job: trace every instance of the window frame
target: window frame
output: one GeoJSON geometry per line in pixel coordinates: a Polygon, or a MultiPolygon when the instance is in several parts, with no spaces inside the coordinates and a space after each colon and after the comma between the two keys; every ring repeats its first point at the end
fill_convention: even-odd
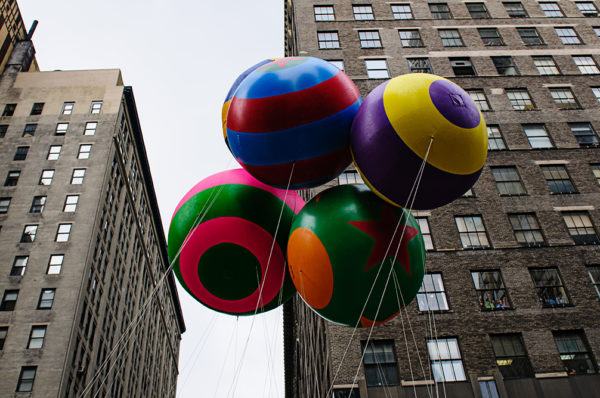
{"type": "Polygon", "coordinates": [[[16,388],[15,392],[29,392],[33,391],[33,388],[37,371],[37,366],[22,366],[16,388]],[[32,371],[32,375],[30,377],[29,375],[32,371]]]}
{"type": "Polygon", "coordinates": [[[564,45],[580,45],[584,44],[580,36],[577,32],[573,26],[563,26],[559,27],[554,27],[555,32],[556,34],[564,45]]]}
{"type": "Polygon", "coordinates": [[[435,250],[435,247],[432,236],[428,218],[427,216],[414,216],[418,223],[420,231],[424,241],[426,251],[431,251],[435,250]]]}
{"type": "Polygon", "coordinates": [[[524,196],[528,194],[519,172],[517,166],[511,165],[513,166],[490,166],[490,170],[500,196],[524,196]]]}
{"type": "Polygon", "coordinates": [[[592,55],[585,55],[571,55],[573,61],[578,68],[582,75],[591,75],[600,74],[600,69],[595,59],[592,55]],[[588,62],[580,62],[584,60],[588,62]]]}
{"type": "Polygon", "coordinates": [[[547,245],[545,236],[535,213],[508,213],[507,215],[513,231],[516,242],[523,247],[542,247],[547,245]]]}
{"type": "Polygon", "coordinates": [[[39,195],[33,197],[32,202],[29,213],[43,213],[47,199],[47,195],[39,195]]]}
{"type": "Polygon", "coordinates": [[[416,298],[418,309],[420,313],[431,312],[437,313],[442,312],[446,312],[450,311],[449,301],[447,296],[445,286],[441,272],[427,272],[424,276],[423,281],[417,293],[416,298]]]}
{"type": "Polygon", "coordinates": [[[27,265],[29,260],[29,256],[15,256],[9,275],[12,276],[22,276],[26,273],[27,265]]]}
{"type": "Polygon", "coordinates": [[[84,181],[86,173],[86,168],[75,168],[73,170],[70,182],[71,185],[80,185],[84,183],[84,181]]]}
{"type": "Polygon", "coordinates": [[[499,76],[519,76],[521,75],[517,66],[512,56],[491,56],[492,63],[493,63],[499,76]]]}
{"type": "Polygon", "coordinates": [[[19,242],[22,243],[32,243],[35,241],[39,226],[38,224],[27,224],[23,226],[25,227],[24,228],[19,242]]]}
{"type": "Polygon", "coordinates": [[[73,101],[68,101],[63,103],[63,108],[62,106],[61,114],[66,115],[70,115],[73,113],[75,102],[73,101]]]}
{"type": "Polygon", "coordinates": [[[32,325],[30,332],[28,341],[26,349],[42,349],[44,344],[45,337],[47,332],[47,325],[32,325]],[[34,333],[39,334],[40,331],[44,331],[43,332],[40,337],[39,335],[34,336],[34,333]],[[31,346],[34,345],[36,346],[31,346]]]}
{"type": "Polygon", "coordinates": [[[596,131],[593,126],[590,122],[571,122],[567,123],[570,130],[579,145],[580,148],[592,147],[596,147],[600,146],[600,140],[596,131]]]}
{"type": "Polygon", "coordinates": [[[535,66],[537,70],[539,75],[543,76],[560,75],[562,74],[556,62],[552,56],[533,56],[532,59],[535,66]],[[545,61],[551,61],[547,65],[543,65],[540,63],[545,61]],[[543,70],[545,72],[550,71],[554,71],[555,69],[556,73],[542,73],[543,70]],[[541,64],[536,64],[536,61],[541,64]]]}
{"type": "Polygon", "coordinates": [[[550,191],[550,195],[563,194],[574,194],[578,193],[567,169],[565,164],[546,164],[540,165],[540,169],[550,191]]]}
{"type": "Polygon", "coordinates": [[[58,160],[60,156],[62,149],[62,145],[50,145],[46,159],[47,160],[58,160]],[[56,149],[57,147],[58,149],[58,151],[52,151],[56,149]]]}
{"type": "Polygon", "coordinates": [[[77,155],[77,159],[89,159],[91,155],[92,145],[93,144],[80,144],[79,147],[77,155]],[[86,149],[88,150],[83,150],[86,149]]]}
{"type": "Polygon", "coordinates": [[[491,125],[486,125],[487,129],[488,139],[488,151],[504,150],[508,149],[501,130],[499,125],[491,125]],[[495,146],[489,145],[494,142],[495,146]],[[502,145],[497,144],[500,142],[502,145]],[[493,130],[496,129],[496,131],[493,130]]]}
{"type": "Polygon", "coordinates": [[[513,110],[520,111],[528,111],[537,110],[537,107],[527,88],[506,88],[505,91],[513,110]]]}
{"type": "Polygon", "coordinates": [[[545,125],[541,123],[535,123],[531,124],[521,124],[524,133],[530,145],[531,149],[542,149],[555,148],[554,143],[545,125]],[[542,135],[534,135],[528,134],[528,130],[531,134],[536,131],[545,133],[542,135]]]}
{"type": "Polygon", "coordinates": [[[559,2],[552,1],[548,2],[539,2],[540,8],[546,17],[555,18],[564,18],[565,16],[564,12],[558,3],[559,2]],[[548,6],[552,5],[557,7],[554,9],[544,9],[543,5],[548,6]]]}
{"type": "Polygon", "coordinates": [[[526,46],[534,46],[545,45],[543,38],[539,33],[536,27],[518,27],[517,30],[521,39],[526,46]]]}
{"type": "Polygon", "coordinates": [[[390,77],[389,70],[386,59],[382,58],[375,59],[364,59],[365,64],[365,68],[367,73],[367,77],[370,79],[387,79],[390,77]],[[369,68],[369,64],[373,65],[374,62],[381,62],[385,65],[385,69],[377,68],[369,68]],[[385,70],[385,76],[379,73],[385,70]]]}
{"type": "Polygon", "coordinates": [[[37,129],[38,124],[36,123],[27,123],[24,128],[22,135],[22,137],[29,138],[34,136],[37,129]]]}
{"type": "Polygon", "coordinates": [[[551,308],[568,306],[572,305],[569,297],[563,283],[558,267],[552,266],[550,267],[530,267],[529,270],[537,296],[543,308],[551,308]],[[547,272],[549,271],[553,271],[554,275],[544,278],[543,277],[536,280],[534,273],[539,272],[547,272]],[[550,278],[554,279],[540,285],[540,282],[545,282],[541,279],[550,279],[550,278]],[[555,293],[549,294],[545,293],[550,289],[555,293]]]}
{"type": "Polygon", "coordinates": [[[418,57],[416,58],[407,58],[410,73],[428,73],[432,74],[433,72],[432,67],[430,61],[428,57],[418,57]],[[413,67],[414,63],[416,63],[417,62],[424,62],[425,67],[413,67]]]}
{"type": "Polygon", "coordinates": [[[584,245],[591,244],[596,245],[600,244],[600,240],[598,237],[597,231],[593,222],[588,212],[586,211],[563,211],[562,213],[563,221],[571,238],[576,245],[584,245]],[[575,217],[579,217],[576,221],[575,217]]]}
{"type": "Polygon", "coordinates": [[[485,269],[481,270],[470,270],[471,277],[475,291],[478,297],[479,306],[481,311],[489,311],[513,309],[506,286],[503,280],[502,274],[500,269],[485,269]],[[493,282],[499,282],[498,286],[494,286],[494,284],[486,284],[487,274],[490,274],[493,282]]]}
{"type": "Polygon", "coordinates": [[[474,250],[481,249],[490,249],[492,247],[483,218],[480,214],[476,214],[472,215],[456,215],[454,216],[462,248],[474,250]],[[466,219],[472,219],[468,222],[476,228],[474,230],[470,230],[466,219]],[[473,244],[473,235],[475,235],[477,244],[473,244]],[[483,229],[477,229],[479,224],[483,229]],[[460,219],[462,226],[458,223],[460,219]],[[462,227],[466,228],[463,230],[460,228],[462,227]],[[475,221],[479,218],[479,222],[475,221]],[[468,240],[468,244],[466,244],[468,240]]]}
{"type": "Polygon", "coordinates": [[[505,10],[509,18],[529,18],[529,15],[522,2],[518,1],[510,1],[506,2],[502,2],[505,10]],[[516,6],[516,8],[508,8],[513,6],[516,6]]]}
{"type": "Polygon", "coordinates": [[[30,113],[31,116],[37,115],[41,115],[42,114],[45,103],[41,102],[35,102],[37,103],[33,103],[30,113]]]}
{"type": "Polygon", "coordinates": [[[57,228],[57,232],[55,238],[55,242],[68,242],[70,238],[70,232],[71,234],[73,224],[71,223],[59,223],[57,228]]]}
{"type": "Polygon", "coordinates": [[[583,330],[562,330],[558,331],[553,331],[553,336],[561,361],[565,367],[565,371],[570,375],[583,374],[593,374],[597,373],[597,370],[594,358],[585,334],[583,330]],[[578,355],[583,355],[588,366],[585,372],[581,371],[581,367],[567,366],[568,361],[575,361],[578,355]],[[578,343],[564,344],[559,344],[558,338],[564,338],[567,336],[575,336],[580,339],[578,343]],[[576,348],[580,350],[569,350],[569,348],[576,348]],[[561,345],[567,350],[563,351],[561,345]]]}
{"type": "Polygon", "coordinates": [[[599,13],[598,8],[593,1],[575,1],[575,4],[578,9],[584,17],[588,18],[590,17],[594,18],[599,16],[599,13]],[[587,8],[585,7],[580,7],[584,5],[592,6],[587,8]]]}
{"type": "Polygon", "coordinates": [[[314,5],[313,10],[315,21],[318,22],[335,21],[335,10],[333,5],[322,5],[318,4],[320,5],[314,5]],[[331,11],[330,13],[328,12],[317,12],[318,9],[324,11],[331,11]]]}
{"type": "Polygon", "coordinates": [[[416,28],[412,29],[398,29],[398,32],[402,48],[420,48],[425,46],[423,42],[420,34],[420,30],[416,28]],[[416,33],[416,37],[403,37],[403,33],[408,33],[412,34],[416,33]]]}
{"type": "Polygon", "coordinates": [[[481,2],[469,2],[465,3],[467,10],[472,19],[490,19],[490,15],[485,3],[481,2]],[[482,10],[473,10],[469,7],[475,7],[479,6],[482,7],[482,10]],[[480,15],[485,15],[483,16],[479,16],[480,15]]]}
{"type": "Polygon", "coordinates": [[[40,179],[39,180],[38,185],[48,186],[52,184],[53,178],[55,174],[55,169],[43,169],[40,175],[40,179]]]}
{"type": "Polygon", "coordinates": [[[459,30],[458,28],[445,28],[441,29],[437,29],[443,47],[464,47],[465,45],[459,30]],[[451,37],[443,37],[441,33],[451,33],[454,35],[451,37]]]}
{"type": "Polygon", "coordinates": [[[477,28],[480,37],[485,47],[486,46],[506,46],[502,36],[499,31],[497,27],[487,27],[485,28],[477,28]]]}
{"type": "Polygon", "coordinates": [[[28,146],[18,146],[13,157],[13,161],[22,161],[26,160],[30,147],[28,146]]]}
{"type": "Polygon", "coordinates": [[[100,114],[103,106],[103,101],[101,100],[92,100],[90,106],[90,114],[100,114]]]}
{"type": "Polygon", "coordinates": [[[492,111],[492,109],[490,105],[486,94],[484,89],[474,88],[475,89],[469,89],[465,90],[469,95],[474,102],[481,112],[492,111]]]}
{"type": "Polygon", "coordinates": [[[504,334],[490,334],[490,341],[498,369],[505,380],[534,377],[535,373],[531,364],[527,350],[523,341],[521,333],[506,333],[504,334]],[[505,352],[499,353],[496,348],[500,348],[505,352]],[[513,349],[513,354],[507,352],[507,349],[513,349]],[[513,341],[502,341],[501,339],[505,340],[509,339],[513,341]],[[514,369],[520,364],[520,369],[514,369]]]}
{"type": "Polygon", "coordinates": [[[10,197],[0,197],[0,214],[6,214],[8,211],[9,210],[12,198],[10,197]]]}
{"type": "Polygon", "coordinates": [[[36,309],[39,310],[51,310],[56,296],[56,288],[42,288],[36,309]],[[50,294],[51,292],[51,297],[49,298],[43,296],[46,294],[50,294]]]}
{"type": "Polygon", "coordinates": [[[327,31],[317,31],[317,41],[319,50],[331,50],[340,49],[341,47],[339,38],[339,34],[337,30],[331,30],[327,31]]]}
{"type": "Polygon", "coordinates": [[[14,309],[18,300],[19,290],[17,289],[6,289],[3,294],[2,300],[0,303],[0,311],[14,311],[14,309]],[[9,296],[13,296],[14,295],[15,297],[13,301],[13,298],[9,299],[9,296]]]}
{"type": "Polygon", "coordinates": [[[466,374],[463,363],[458,338],[454,337],[437,338],[427,339],[427,347],[432,373],[436,382],[458,382],[467,380],[466,374]],[[452,369],[452,379],[448,378],[444,370],[445,368],[452,369]],[[440,352],[440,342],[445,343],[446,347],[441,354],[440,352]],[[462,377],[457,377],[457,368],[462,373],[462,377]],[[454,350],[450,346],[450,341],[456,346],[454,350]],[[449,356],[447,358],[441,357],[447,352],[449,356]],[[459,357],[453,357],[454,355],[453,350],[459,357]],[[432,347],[435,347],[435,352],[432,351],[432,347]],[[449,364],[450,368],[448,366],[444,366],[445,363],[449,364]],[[456,367],[460,364],[460,368],[456,367]]]}
{"type": "Polygon", "coordinates": [[[355,21],[375,20],[373,9],[371,4],[353,4],[352,6],[353,16],[355,21]]]}
{"type": "Polygon", "coordinates": [[[369,340],[361,342],[365,380],[367,387],[384,387],[400,385],[400,377],[398,371],[398,365],[393,340],[369,340]],[[377,348],[381,348],[381,352],[378,356],[377,348]],[[373,369],[375,372],[373,375],[373,369]]]}
{"type": "Polygon", "coordinates": [[[410,3],[398,3],[394,4],[390,4],[392,15],[395,20],[410,20],[414,19],[414,17],[410,3]],[[395,12],[394,7],[406,7],[408,8],[408,12],[404,11],[405,12],[396,11],[395,12]],[[408,18],[398,17],[401,16],[406,16],[406,15],[410,16],[408,18]]]}
{"type": "Polygon", "coordinates": [[[63,212],[69,213],[76,212],[77,207],[80,195],[78,194],[67,194],[65,198],[65,200],[63,208],[63,212]],[[75,198],[75,200],[72,199],[75,198]]]}
{"type": "Polygon", "coordinates": [[[359,41],[362,49],[381,48],[383,47],[381,37],[378,30],[359,30],[358,35],[359,41]]]}
{"type": "Polygon", "coordinates": [[[87,121],[85,125],[83,135],[88,136],[92,136],[96,134],[98,123],[97,121],[87,121]]]}
{"type": "Polygon", "coordinates": [[[47,275],[57,275],[61,273],[62,271],[62,267],[64,264],[64,259],[65,255],[63,254],[51,254],[48,261],[48,264],[46,272],[47,275]]]}
{"type": "Polygon", "coordinates": [[[432,3],[428,3],[429,9],[432,19],[437,20],[444,20],[453,19],[453,15],[449,6],[447,2],[436,2],[432,3]],[[435,9],[433,7],[439,7],[435,9]]]}
{"type": "Polygon", "coordinates": [[[364,180],[362,178],[360,174],[357,170],[345,170],[345,171],[341,173],[338,177],[338,185],[355,184],[364,184],[364,180]],[[353,178],[348,178],[351,176],[353,178]],[[349,180],[353,180],[352,182],[349,180]]]}

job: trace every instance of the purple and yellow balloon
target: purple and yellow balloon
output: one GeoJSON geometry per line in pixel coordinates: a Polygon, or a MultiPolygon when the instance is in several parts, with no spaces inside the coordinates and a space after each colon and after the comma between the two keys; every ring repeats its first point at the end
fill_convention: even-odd
{"type": "Polygon", "coordinates": [[[225,142],[229,149],[229,145],[227,137],[227,132],[226,123],[228,110],[235,92],[243,80],[252,72],[258,68],[266,64],[276,60],[277,58],[264,60],[254,65],[242,72],[234,82],[227,94],[222,108],[222,126],[225,142]]]}
{"type": "Polygon", "coordinates": [[[230,104],[226,122],[228,142],[231,150],[239,163],[251,174],[264,183],[281,188],[299,189],[317,186],[336,177],[351,163],[349,140],[350,126],[362,100],[358,89],[347,75],[329,62],[314,57],[288,57],[279,59],[258,68],[247,76],[238,87],[230,104]]]}
{"type": "Polygon", "coordinates": [[[366,97],[354,120],[351,133],[351,148],[355,164],[367,185],[379,196],[393,205],[418,209],[432,209],[446,204],[459,197],[474,185],[482,171],[487,155],[487,130],[483,116],[474,102],[462,88],[448,80],[431,74],[414,73],[399,76],[381,84],[366,97]],[[416,192],[413,203],[408,199],[413,185],[416,192]],[[418,170],[424,166],[421,180],[416,184],[418,170]]]}
{"type": "Polygon", "coordinates": [[[249,315],[270,310],[285,302],[294,294],[295,290],[288,273],[285,260],[287,239],[292,220],[305,203],[295,191],[286,192],[266,185],[257,180],[241,168],[218,173],[201,181],[188,192],[176,207],[170,226],[168,240],[168,252],[176,276],[186,291],[204,305],[217,311],[234,315],[249,315]]]}

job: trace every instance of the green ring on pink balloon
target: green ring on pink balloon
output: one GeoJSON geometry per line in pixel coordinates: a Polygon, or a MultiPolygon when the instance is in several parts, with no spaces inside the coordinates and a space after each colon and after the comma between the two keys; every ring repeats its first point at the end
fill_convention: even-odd
{"type": "Polygon", "coordinates": [[[267,231],[255,224],[244,219],[233,217],[222,217],[210,220],[199,225],[189,234],[188,239],[180,254],[180,267],[182,276],[187,286],[197,298],[210,307],[232,313],[247,313],[262,307],[275,298],[282,288],[285,277],[285,262],[283,253],[278,245],[272,245],[273,238],[267,231]],[[255,291],[249,296],[236,300],[227,300],[216,296],[209,291],[199,278],[198,267],[203,255],[210,249],[222,243],[237,244],[251,252],[259,262],[261,270],[260,281],[255,291]]]}

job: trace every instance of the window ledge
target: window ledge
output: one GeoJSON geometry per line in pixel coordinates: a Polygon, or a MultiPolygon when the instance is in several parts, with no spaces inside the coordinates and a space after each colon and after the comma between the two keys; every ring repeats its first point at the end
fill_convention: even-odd
{"type": "Polygon", "coordinates": [[[420,380],[406,381],[402,380],[401,383],[402,386],[411,386],[409,387],[416,386],[420,386],[433,385],[436,383],[432,380],[420,380]]]}
{"type": "Polygon", "coordinates": [[[536,373],[535,376],[536,379],[553,378],[557,378],[568,377],[568,376],[567,372],[550,372],[548,373],[536,373]]]}

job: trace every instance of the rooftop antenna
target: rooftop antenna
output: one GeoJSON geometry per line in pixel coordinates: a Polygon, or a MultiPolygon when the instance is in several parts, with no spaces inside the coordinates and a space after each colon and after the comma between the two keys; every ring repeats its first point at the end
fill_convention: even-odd
{"type": "Polygon", "coordinates": [[[38,24],[38,20],[34,20],[26,36],[25,40],[31,40],[32,37],[38,24]]]}

